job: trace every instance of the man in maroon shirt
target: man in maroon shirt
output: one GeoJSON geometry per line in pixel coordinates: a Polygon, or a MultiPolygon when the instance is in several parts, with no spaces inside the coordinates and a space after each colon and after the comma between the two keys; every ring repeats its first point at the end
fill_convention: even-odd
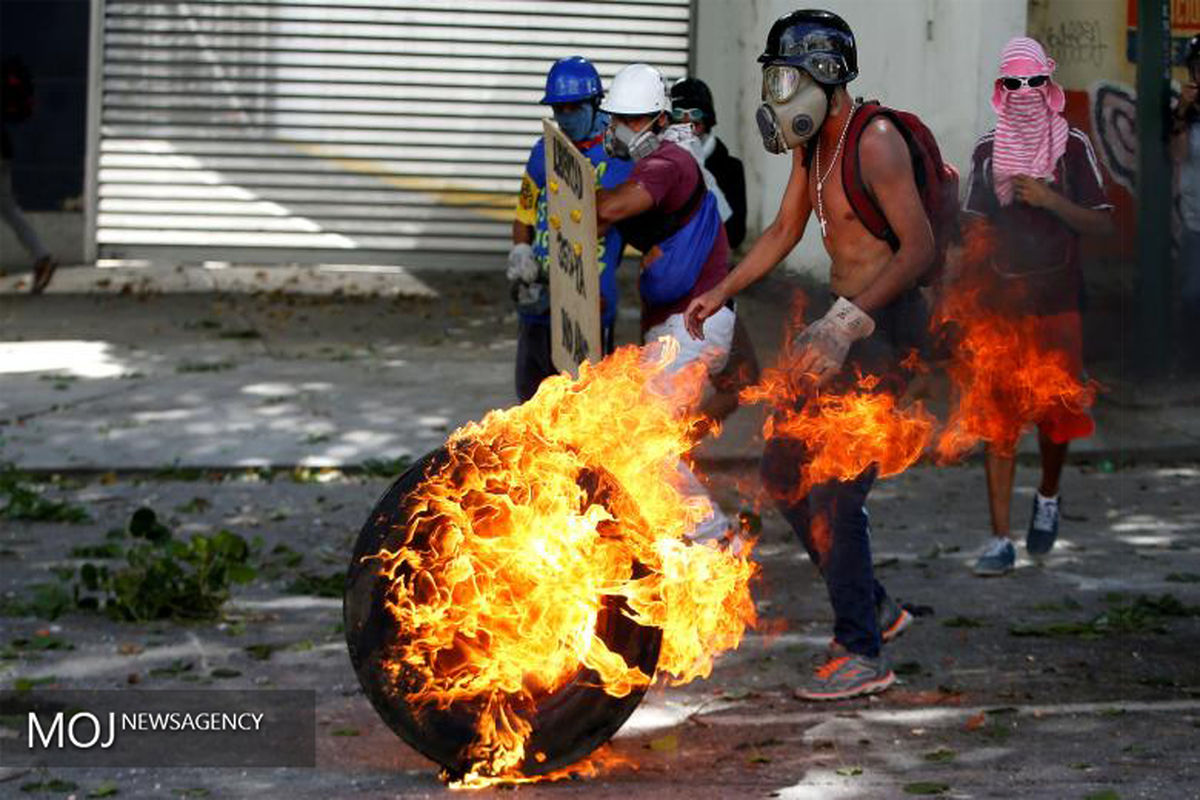
{"type": "MultiPolygon", "coordinates": [[[[716,286],[728,273],[729,246],[715,198],[706,186],[697,160],[690,152],[663,138],[671,108],[661,74],[648,64],[634,64],[620,70],[600,108],[612,117],[604,142],[609,155],[634,159],[635,165],[628,179],[617,187],[597,191],[597,214],[600,233],[617,227],[625,240],[644,253],[639,284],[642,298],[642,333],[653,348],[664,337],[674,338],[680,349],[668,372],[672,374],[697,361],[703,363],[710,379],[727,364],[736,318],[731,306],[721,308],[704,322],[704,340],[693,338],[685,329],[683,313],[694,298],[716,286]]],[[[712,503],[712,513],[690,534],[694,540],[714,542],[740,551],[742,543],[729,519],[712,503]]],[[[682,463],[680,470],[690,495],[708,497],[702,486],[682,463]]],[[[710,380],[705,387],[705,398],[713,392],[710,380]]]]}

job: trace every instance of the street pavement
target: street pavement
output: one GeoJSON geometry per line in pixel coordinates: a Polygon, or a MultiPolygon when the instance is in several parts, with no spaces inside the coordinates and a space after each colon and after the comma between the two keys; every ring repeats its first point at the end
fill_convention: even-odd
{"type": "MultiPolygon", "coordinates": [[[[65,270],[47,297],[17,295],[18,275],[0,284],[0,459],[30,473],[39,492],[86,508],[89,523],[0,520],[0,590],[8,601],[24,598],[57,567],[78,565],[71,548],[99,544],[139,506],[151,506],[181,536],[227,529],[301,555],[285,564],[263,562],[253,583],[237,588],[222,622],[183,625],[116,623],[93,614],[4,618],[0,687],[32,679],[67,688],[307,688],[318,693],[316,769],[0,769],[0,796],[19,796],[56,778],[75,783],[78,798],[112,783],[123,797],[429,797],[446,795],[433,766],[400,742],[377,717],[356,685],[340,629],[340,600],[297,589],[297,577],[329,577],[344,570],[356,532],[388,482],[386,460],[423,453],[463,422],[510,402],[515,323],[496,275],[192,269],[169,272],[65,270]],[[20,641],[48,641],[55,648],[33,651],[20,641]]],[[[818,705],[793,700],[792,689],[827,645],[831,617],[822,582],[783,520],[765,506],[755,597],[763,623],[702,682],[653,690],[610,746],[618,763],[594,778],[517,788],[529,796],[893,798],[924,792],[962,798],[1200,798],[1200,508],[1200,430],[1193,384],[1141,387],[1110,372],[1097,412],[1099,436],[1077,452],[1063,479],[1065,517],[1059,546],[1042,564],[1022,557],[1013,575],[978,579],[967,569],[987,531],[982,473],[977,464],[938,468],[924,464],[878,485],[870,501],[878,574],[891,593],[920,615],[915,626],[887,650],[901,683],[877,698],[818,705]]],[[[730,510],[757,503],[754,412],[742,410],[703,459],[717,499],[730,510]]],[[[783,317],[779,297],[794,287],[783,280],[751,296],[741,308],[767,364],[783,317]]],[[[1037,473],[1026,464],[1019,471],[1013,521],[1024,526],[1037,473]]],[[[636,308],[623,309],[619,339],[636,338],[636,308]]]]}

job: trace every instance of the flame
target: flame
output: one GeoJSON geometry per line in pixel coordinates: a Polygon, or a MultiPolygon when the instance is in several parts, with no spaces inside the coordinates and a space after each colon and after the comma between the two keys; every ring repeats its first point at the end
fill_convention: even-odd
{"type": "Polygon", "coordinates": [[[404,546],[372,555],[390,582],[386,605],[405,635],[387,669],[414,709],[465,704],[480,708],[468,753],[471,767],[458,785],[472,787],[525,779],[522,769],[535,699],[563,686],[585,668],[595,671],[605,692],[618,698],[650,683],[654,677],[626,664],[595,632],[605,598],[622,598],[623,613],[636,623],[663,631],[658,672],[675,685],[709,675],[716,655],[736,646],[756,616],[748,585],[756,569],[749,560],[686,542],[683,535],[710,512],[707,502],[687,498],[677,487],[679,459],[690,449],[697,415],[686,413],[700,393],[702,365],[667,376],[679,346],[670,340],[646,348],[624,347],[597,365],[583,364],[578,380],[562,374],[544,382],[534,398],[522,406],[493,412],[453,433],[446,446],[450,457],[412,492],[404,546]]]}
{"type": "Polygon", "coordinates": [[[1040,421],[1050,420],[1050,436],[1058,442],[1089,434],[1093,427],[1086,410],[1093,404],[1100,385],[1092,381],[1083,381],[1073,374],[1067,356],[1044,340],[1046,332],[1038,317],[1003,311],[1012,299],[1010,288],[1001,285],[988,265],[994,251],[994,235],[986,223],[977,223],[967,230],[964,244],[963,275],[950,286],[934,317],[934,324],[949,332],[952,353],[946,368],[957,398],[936,445],[937,456],[944,462],[959,458],[980,441],[987,442],[999,452],[1011,455],[1022,432],[1040,421]]]}
{"type": "Polygon", "coordinates": [[[584,759],[567,767],[537,776],[511,775],[500,781],[489,779],[465,779],[449,782],[449,789],[475,789],[484,788],[501,783],[511,785],[594,778],[602,774],[610,774],[619,770],[637,771],[639,765],[633,759],[615,752],[609,744],[605,744],[584,759]]]}
{"type": "MultiPolygon", "coordinates": [[[[801,374],[794,366],[799,356],[793,345],[796,333],[803,328],[803,298],[794,300],[787,335],[778,366],[764,370],[759,383],[740,392],[742,403],[763,403],[774,407],[774,414],[766,419],[762,431],[764,439],[782,438],[800,441],[805,447],[799,482],[782,498],[792,502],[801,499],[815,486],[831,480],[850,481],[875,463],[882,478],[900,473],[917,461],[932,438],[935,420],[919,402],[906,407],[878,376],[858,374],[853,386],[824,389],[818,388],[812,375],[801,374]]],[[[916,357],[910,352],[905,361],[916,357]]]]}

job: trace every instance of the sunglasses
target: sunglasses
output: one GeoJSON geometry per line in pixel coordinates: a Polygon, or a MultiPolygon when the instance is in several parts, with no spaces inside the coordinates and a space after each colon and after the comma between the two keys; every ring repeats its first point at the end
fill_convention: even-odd
{"type": "Polygon", "coordinates": [[[1037,75],[1028,77],[1018,77],[1006,76],[999,79],[1004,88],[1010,91],[1015,91],[1025,86],[1032,88],[1037,88],[1046,84],[1049,80],[1049,75],[1037,75]]]}
{"type": "Polygon", "coordinates": [[[673,108],[671,112],[672,120],[677,123],[703,122],[705,116],[703,110],[699,109],[679,108],[673,108]]]}

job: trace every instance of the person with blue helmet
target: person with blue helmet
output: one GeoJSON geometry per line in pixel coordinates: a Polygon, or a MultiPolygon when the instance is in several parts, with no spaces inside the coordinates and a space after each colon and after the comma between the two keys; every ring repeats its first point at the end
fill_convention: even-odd
{"type": "MultiPolygon", "coordinates": [[[[507,274],[519,315],[518,347],[515,372],[516,392],[521,403],[533,397],[543,379],[557,373],[551,355],[550,303],[548,270],[549,241],[544,140],[540,137],[530,151],[523,177],[512,233],[513,246],[509,252],[507,274]]],[[[600,76],[593,65],[580,55],[557,60],[548,72],[542,104],[551,106],[556,123],[596,167],[597,188],[612,188],[625,180],[633,167],[632,161],[607,155],[602,140],[609,118],[599,107],[603,92],[600,76]]],[[[616,271],[625,245],[619,231],[612,230],[600,236],[597,244],[600,275],[602,335],[605,355],[614,349],[613,331],[618,305],[616,271]]]]}

